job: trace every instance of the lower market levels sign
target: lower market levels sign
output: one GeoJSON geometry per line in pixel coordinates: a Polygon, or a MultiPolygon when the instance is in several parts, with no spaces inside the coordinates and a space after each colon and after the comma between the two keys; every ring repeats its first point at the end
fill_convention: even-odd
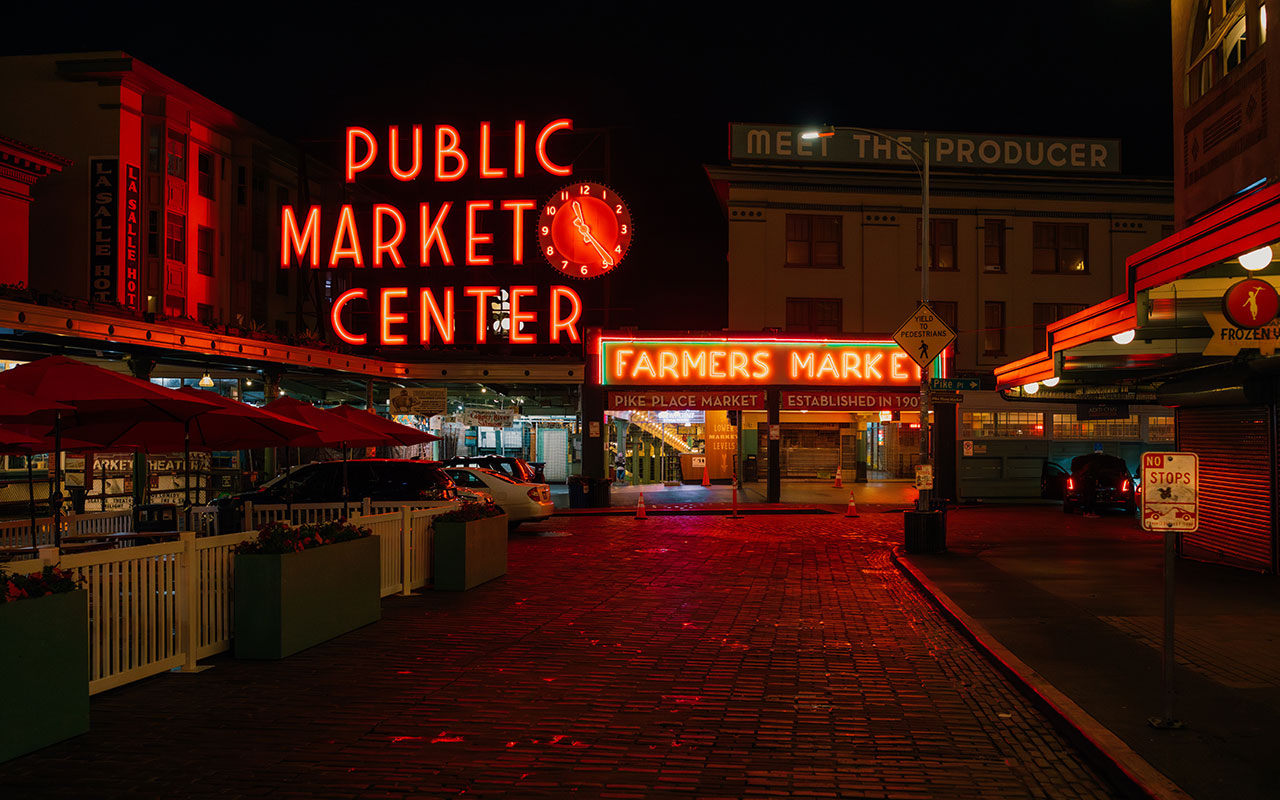
{"type": "Polygon", "coordinates": [[[761,391],[612,391],[608,393],[608,410],[763,410],[765,406],[765,393],[761,391]]]}
{"type": "Polygon", "coordinates": [[[919,408],[920,393],[896,392],[859,391],[854,390],[832,391],[803,390],[780,392],[780,406],[782,410],[871,411],[890,410],[911,410],[919,408]]]}

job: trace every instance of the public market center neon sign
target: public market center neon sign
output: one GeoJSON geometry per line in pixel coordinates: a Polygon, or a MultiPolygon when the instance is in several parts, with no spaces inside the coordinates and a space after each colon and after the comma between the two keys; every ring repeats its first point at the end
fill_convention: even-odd
{"type": "MultiPolygon", "coordinates": [[[[444,266],[492,267],[497,257],[506,266],[524,265],[526,230],[538,201],[520,197],[497,201],[489,199],[421,203],[410,212],[388,203],[374,203],[369,217],[358,220],[352,204],[341,205],[331,240],[323,243],[321,206],[310,205],[303,213],[286,203],[281,210],[280,266],[352,270],[444,266]],[[495,224],[506,226],[511,235],[510,252],[493,253],[495,224]],[[447,231],[460,227],[465,233],[460,237],[447,231]]],[[[509,341],[514,344],[536,344],[541,330],[549,343],[580,343],[581,298],[570,286],[551,286],[539,309],[538,285],[436,287],[402,285],[350,289],[335,298],[329,317],[333,332],[348,345],[455,345],[461,337],[455,313],[460,303],[475,303],[475,328],[470,337],[475,344],[487,343],[489,306],[506,289],[510,308],[509,341]],[[372,311],[377,323],[364,332],[343,319],[347,308],[372,311]]],[[[383,138],[363,127],[347,127],[345,142],[345,182],[354,184],[359,174],[384,169],[398,182],[429,180],[439,184],[458,181],[470,172],[480,180],[514,180],[533,170],[560,177],[572,176],[573,165],[556,163],[547,152],[553,135],[573,128],[571,119],[557,119],[534,131],[518,120],[511,129],[512,148],[500,165],[492,146],[493,134],[489,121],[480,123],[477,142],[464,144],[462,135],[453,125],[437,125],[428,141],[420,124],[407,131],[394,124],[383,138]]]]}
{"type": "MultiPolygon", "coordinates": [[[[601,384],[627,386],[762,385],[793,385],[874,387],[919,391],[921,370],[907,353],[892,341],[866,340],[750,338],[699,339],[631,338],[605,335],[600,338],[599,352],[601,384]]],[[[944,375],[947,354],[934,361],[934,376],[944,375]]]]}

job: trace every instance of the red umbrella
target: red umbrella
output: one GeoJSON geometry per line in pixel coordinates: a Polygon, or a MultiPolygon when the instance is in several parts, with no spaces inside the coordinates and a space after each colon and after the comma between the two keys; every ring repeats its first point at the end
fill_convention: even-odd
{"type": "Polygon", "coordinates": [[[51,427],[58,412],[73,412],[73,407],[62,403],[37,397],[21,392],[0,388],[0,421],[11,422],[22,422],[28,425],[39,424],[47,424],[51,427]]]}
{"type": "Polygon", "coordinates": [[[384,434],[398,446],[408,446],[440,440],[439,436],[397,423],[374,413],[343,404],[328,410],[328,411],[376,433],[384,434]]]}
{"type": "MultiPolygon", "coordinates": [[[[288,397],[281,397],[266,405],[266,410],[313,426],[318,430],[313,434],[307,434],[293,440],[291,444],[298,447],[341,447],[344,465],[342,490],[345,515],[349,492],[346,472],[347,450],[349,446],[363,447],[392,443],[390,437],[378,433],[347,420],[341,416],[288,397]]],[[[291,501],[287,499],[285,504],[291,507],[291,501]]]]}
{"type": "MultiPolygon", "coordinates": [[[[14,429],[0,426],[0,454],[14,454],[26,456],[32,543],[33,548],[38,547],[38,525],[34,491],[34,480],[31,460],[32,454],[53,452],[55,443],[49,438],[42,439],[21,433],[14,429]]],[[[74,440],[63,440],[61,444],[64,450],[91,450],[96,448],[95,444],[74,440]]]]}

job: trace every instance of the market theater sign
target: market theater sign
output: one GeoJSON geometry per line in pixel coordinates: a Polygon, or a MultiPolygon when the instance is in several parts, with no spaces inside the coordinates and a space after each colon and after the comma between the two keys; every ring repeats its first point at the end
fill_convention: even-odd
{"type": "MultiPolygon", "coordinates": [[[[741,386],[794,385],[872,387],[905,391],[919,389],[921,370],[907,353],[891,340],[816,340],[752,338],[700,339],[648,339],[602,336],[599,349],[601,383],[606,385],[652,386],[737,385],[741,386]]],[[[937,376],[943,375],[949,356],[945,354],[933,363],[937,376]]]]}

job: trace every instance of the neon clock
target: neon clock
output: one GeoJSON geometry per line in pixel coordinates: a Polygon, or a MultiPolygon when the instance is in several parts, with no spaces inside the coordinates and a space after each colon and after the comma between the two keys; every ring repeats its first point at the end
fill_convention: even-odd
{"type": "Polygon", "coordinates": [[[538,241],[542,253],[553,268],[569,277],[587,279],[605,275],[616,268],[628,251],[634,231],[629,210],[619,195],[601,184],[590,182],[580,182],[566,186],[551,197],[543,207],[538,224],[538,241]]]}

